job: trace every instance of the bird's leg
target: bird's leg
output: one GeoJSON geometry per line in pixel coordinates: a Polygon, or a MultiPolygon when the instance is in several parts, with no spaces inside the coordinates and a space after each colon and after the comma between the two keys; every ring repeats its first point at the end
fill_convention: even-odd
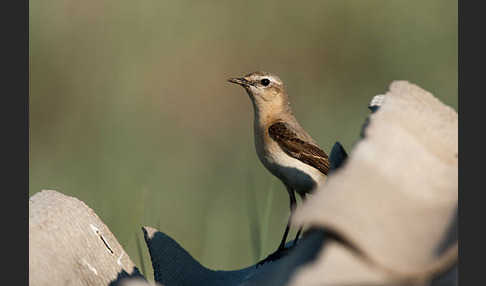
{"type": "Polygon", "coordinates": [[[294,240],[293,245],[294,246],[296,245],[300,235],[303,229],[303,227],[301,226],[298,231],[294,240]]]}
{"type": "MultiPolygon", "coordinates": [[[[293,245],[294,246],[296,245],[300,235],[303,229],[303,226],[301,226],[298,231],[295,237],[293,245]]],[[[304,193],[300,194],[300,195],[302,199],[302,202],[305,198],[306,195],[307,194],[304,193]]]]}
{"type": "Polygon", "coordinates": [[[291,222],[292,213],[296,206],[296,200],[294,192],[291,188],[287,186],[287,190],[289,194],[290,200],[290,207],[291,213],[281,242],[277,250],[261,261],[257,263],[256,267],[260,266],[269,261],[273,261],[279,259],[287,254],[289,250],[289,248],[285,248],[285,245],[288,233],[290,228],[291,222]]]}
{"type": "Polygon", "coordinates": [[[290,217],[287,225],[285,229],[285,231],[280,244],[278,248],[278,250],[283,250],[285,247],[286,240],[290,227],[290,217]]]}
{"type": "Polygon", "coordinates": [[[285,245],[288,233],[290,228],[291,222],[291,218],[296,206],[296,200],[294,191],[289,187],[287,187],[290,199],[290,210],[291,212],[289,218],[288,223],[285,230],[282,240],[279,246],[278,250],[281,250],[285,248],[285,245]]]}

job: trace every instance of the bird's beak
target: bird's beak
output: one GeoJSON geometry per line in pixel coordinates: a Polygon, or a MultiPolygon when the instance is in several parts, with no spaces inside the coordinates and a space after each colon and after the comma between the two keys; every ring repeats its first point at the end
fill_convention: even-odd
{"type": "Polygon", "coordinates": [[[234,83],[242,86],[249,86],[251,83],[247,80],[244,78],[231,78],[227,80],[229,81],[228,82],[234,83]]]}

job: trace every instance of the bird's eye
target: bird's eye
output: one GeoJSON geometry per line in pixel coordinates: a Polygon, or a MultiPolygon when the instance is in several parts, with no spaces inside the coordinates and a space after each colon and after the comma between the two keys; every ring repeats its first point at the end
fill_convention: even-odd
{"type": "Polygon", "coordinates": [[[266,78],[263,79],[259,82],[264,86],[268,86],[270,84],[270,80],[266,78]]]}

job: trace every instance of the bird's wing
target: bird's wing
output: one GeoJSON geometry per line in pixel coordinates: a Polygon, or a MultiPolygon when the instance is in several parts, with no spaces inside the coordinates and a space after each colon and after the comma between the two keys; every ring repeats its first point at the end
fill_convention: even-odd
{"type": "Polygon", "coordinates": [[[322,173],[327,175],[330,167],[329,159],[326,153],[317,146],[307,142],[299,138],[289,125],[283,122],[276,122],[269,127],[268,130],[270,137],[277,142],[284,152],[290,156],[299,160],[317,169],[322,173]]]}

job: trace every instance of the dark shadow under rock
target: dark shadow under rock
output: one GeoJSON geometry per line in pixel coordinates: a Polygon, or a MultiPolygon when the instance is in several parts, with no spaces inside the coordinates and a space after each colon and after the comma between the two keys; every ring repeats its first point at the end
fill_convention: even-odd
{"type": "MultiPolygon", "coordinates": [[[[212,270],[205,267],[196,260],[172,238],[161,232],[149,227],[144,227],[143,229],[145,240],[148,246],[154,270],[154,278],[156,282],[161,283],[166,286],[170,286],[183,285],[187,286],[198,285],[210,285],[214,286],[223,285],[250,285],[254,286],[263,285],[285,285],[298,267],[308,262],[313,260],[323,245],[326,237],[324,230],[309,230],[306,234],[295,247],[291,249],[287,255],[275,261],[268,262],[257,267],[256,264],[249,267],[237,270],[227,271],[212,270]]],[[[293,244],[293,241],[287,243],[287,247],[293,244]]]]}

